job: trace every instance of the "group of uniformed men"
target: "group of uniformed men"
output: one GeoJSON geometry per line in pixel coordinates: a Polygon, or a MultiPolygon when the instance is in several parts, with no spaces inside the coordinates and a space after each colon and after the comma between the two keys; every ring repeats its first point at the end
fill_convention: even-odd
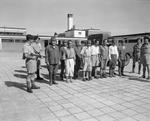
{"type": "MultiPolygon", "coordinates": [[[[88,81],[92,80],[92,77],[97,78],[107,78],[106,69],[106,67],[109,60],[109,77],[115,77],[115,70],[117,62],[118,62],[118,70],[119,76],[125,76],[124,74],[124,70],[126,58],[126,51],[125,42],[121,40],[121,46],[117,47],[117,46],[114,40],[112,40],[112,43],[109,47],[107,44],[107,39],[103,39],[102,45],[99,44],[99,41],[94,41],[88,40],[84,43],[80,43],[80,41],[76,40],[74,44],[71,40],[65,41],[64,40],[62,46],[57,46],[57,42],[55,38],[52,38],[50,44],[46,47],[45,52],[45,60],[49,73],[49,85],[56,84],[56,74],[60,65],[61,70],[60,74],[61,80],[65,81],[68,83],[72,82],[72,78],[76,79],[79,77],[79,73],[80,69],[82,70],[83,74],[83,81],[88,81]],[[98,67],[100,67],[100,74],[98,74],[98,67]]],[[[42,58],[41,53],[41,46],[39,42],[39,40],[40,40],[38,36],[27,35],[26,38],[27,41],[24,46],[23,58],[25,58],[27,71],[27,91],[31,93],[32,93],[32,89],[37,89],[41,88],[37,86],[35,84],[35,78],[36,78],[35,74],[37,73],[37,79],[42,79],[40,76],[39,72],[40,68],[40,58],[42,58]]],[[[142,46],[141,45],[140,39],[139,38],[137,43],[133,48],[133,67],[132,72],[134,72],[136,62],[139,62],[139,75],[140,73],[141,63],[143,66],[143,76],[141,77],[145,78],[146,67],[147,68],[148,74],[148,79],[150,79],[150,48],[149,39],[148,37],[144,37],[144,42],[142,46]]]]}

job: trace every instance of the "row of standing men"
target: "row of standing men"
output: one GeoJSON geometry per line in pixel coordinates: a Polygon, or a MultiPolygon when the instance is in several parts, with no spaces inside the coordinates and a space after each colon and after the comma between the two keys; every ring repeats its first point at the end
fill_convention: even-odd
{"type": "MultiPolygon", "coordinates": [[[[87,41],[84,46],[81,46],[81,44],[79,41],[75,41],[75,46],[73,46],[73,42],[71,40],[67,41],[63,41],[63,45],[60,47],[57,46],[55,38],[52,38],[50,44],[46,47],[45,52],[45,60],[49,73],[49,83],[50,85],[55,84],[57,84],[55,80],[56,80],[56,74],[60,64],[61,71],[60,75],[61,79],[66,81],[67,83],[72,82],[72,78],[77,79],[79,74],[79,70],[82,69],[83,75],[83,81],[91,80],[93,75],[95,79],[96,78],[105,78],[107,77],[106,72],[106,67],[109,60],[109,74],[110,78],[115,76],[115,72],[114,71],[116,67],[117,62],[118,60],[118,68],[119,76],[124,76],[124,70],[126,58],[125,53],[127,51],[123,40],[121,43],[121,45],[118,49],[114,40],[112,42],[112,46],[111,44],[108,48],[107,41],[108,40],[103,40],[103,44],[99,46],[99,41],[95,41],[92,45],[90,40],[87,41]],[[98,73],[98,67],[100,67],[100,76],[98,73]]],[[[40,53],[41,49],[41,45],[40,45],[38,36],[27,35],[26,38],[27,42],[24,45],[23,57],[26,61],[26,66],[28,75],[27,76],[27,91],[31,93],[32,93],[32,89],[37,89],[41,88],[37,86],[35,84],[35,77],[36,77],[35,73],[37,73],[37,79],[42,79],[39,72],[40,68],[40,58],[42,58],[41,54],[40,53]]],[[[144,78],[146,68],[146,66],[149,74],[149,66],[147,59],[150,59],[150,56],[142,56],[144,55],[149,52],[150,52],[149,46],[149,44],[144,44],[140,48],[140,57],[138,49],[139,50],[138,46],[134,46],[133,51],[133,71],[134,73],[135,63],[140,61],[139,65],[143,63],[143,76],[144,78]],[[145,45],[149,50],[145,51],[146,50],[145,45]]],[[[146,42],[148,38],[144,39],[144,43],[149,43],[147,42],[146,42]]],[[[148,78],[150,77],[148,73],[148,78]]]]}

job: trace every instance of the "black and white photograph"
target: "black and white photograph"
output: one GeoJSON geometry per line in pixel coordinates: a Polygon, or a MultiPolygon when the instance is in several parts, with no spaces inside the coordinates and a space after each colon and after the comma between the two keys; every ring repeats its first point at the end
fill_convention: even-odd
{"type": "Polygon", "coordinates": [[[150,0],[0,0],[0,121],[150,121],[150,0]]]}

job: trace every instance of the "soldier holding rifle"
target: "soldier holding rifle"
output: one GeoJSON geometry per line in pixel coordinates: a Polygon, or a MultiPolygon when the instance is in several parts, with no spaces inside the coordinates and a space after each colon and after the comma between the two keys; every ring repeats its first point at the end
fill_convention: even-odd
{"type": "Polygon", "coordinates": [[[28,41],[24,44],[23,51],[23,57],[25,60],[27,71],[27,76],[26,80],[27,84],[27,92],[31,93],[33,92],[32,89],[38,89],[41,87],[36,86],[35,83],[35,78],[36,66],[37,68],[36,63],[36,58],[40,56],[39,55],[35,53],[34,48],[33,50],[32,44],[34,40],[33,41],[33,36],[31,35],[27,35],[26,37],[26,41],[28,41]]]}

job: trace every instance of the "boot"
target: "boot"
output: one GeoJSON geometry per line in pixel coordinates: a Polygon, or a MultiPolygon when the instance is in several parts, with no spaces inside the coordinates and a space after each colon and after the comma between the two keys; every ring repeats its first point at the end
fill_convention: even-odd
{"type": "Polygon", "coordinates": [[[70,77],[66,76],[66,82],[69,83],[69,82],[68,78],[70,77]]]}
{"type": "Polygon", "coordinates": [[[91,70],[90,72],[89,70],[88,75],[88,81],[92,80],[91,70]]]}
{"type": "Polygon", "coordinates": [[[135,65],[133,65],[132,69],[132,73],[135,73],[135,70],[134,72],[135,68],[135,65]]]}
{"type": "Polygon", "coordinates": [[[72,84],[72,77],[70,75],[70,81],[72,84]]]}
{"type": "Polygon", "coordinates": [[[59,84],[55,82],[56,77],[54,73],[52,77],[52,84],[57,84],[55,85],[59,84]]]}
{"type": "Polygon", "coordinates": [[[82,81],[86,81],[85,75],[86,77],[86,73],[87,72],[83,71],[83,77],[82,81]]]}
{"type": "Polygon", "coordinates": [[[122,76],[121,69],[119,66],[118,73],[119,71],[119,76],[122,76]]]}
{"type": "Polygon", "coordinates": [[[121,75],[124,76],[125,76],[124,71],[124,67],[121,67],[121,75]]]}
{"type": "Polygon", "coordinates": [[[110,69],[109,72],[109,77],[112,77],[112,69],[110,69]]]}
{"type": "Polygon", "coordinates": [[[115,73],[113,68],[112,73],[112,77],[115,77],[115,73]]]}
{"type": "Polygon", "coordinates": [[[32,93],[34,92],[32,91],[30,82],[27,82],[27,92],[32,93]]]}
{"type": "Polygon", "coordinates": [[[138,70],[138,74],[140,74],[141,70],[141,64],[139,64],[138,70]]]}

